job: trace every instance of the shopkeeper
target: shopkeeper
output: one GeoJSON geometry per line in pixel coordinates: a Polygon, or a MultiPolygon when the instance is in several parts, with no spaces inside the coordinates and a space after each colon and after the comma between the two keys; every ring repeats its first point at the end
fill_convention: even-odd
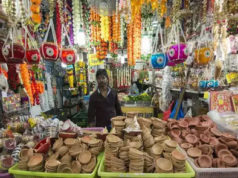
{"type": "Polygon", "coordinates": [[[117,91],[109,87],[109,78],[105,69],[99,69],[96,74],[96,78],[98,86],[98,87],[94,93],[90,96],[88,114],[88,119],[90,126],[102,127],[106,127],[110,132],[111,126],[111,118],[115,117],[116,116],[122,115],[122,113],[120,105],[118,98],[117,91]]]}

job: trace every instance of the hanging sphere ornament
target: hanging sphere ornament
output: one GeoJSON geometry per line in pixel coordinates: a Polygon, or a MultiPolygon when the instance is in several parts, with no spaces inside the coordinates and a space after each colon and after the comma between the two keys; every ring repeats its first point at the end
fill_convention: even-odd
{"type": "Polygon", "coordinates": [[[156,54],[152,54],[151,59],[151,64],[153,68],[158,69],[163,69],[165,66],[166,68],[166,66],[168,62],[168,58],[166,54],[162,53],[158,53],[156,54]]]}
{"type": "Polygon", "coordinates": [[[187,46],[188,45],[180,43],[182,44],[180,44],[172,45],[167,52],[168,60],[168,66],[175,66],[177,64],[182,63],[186,60],[188,56],[188,51],[187,46]]]}

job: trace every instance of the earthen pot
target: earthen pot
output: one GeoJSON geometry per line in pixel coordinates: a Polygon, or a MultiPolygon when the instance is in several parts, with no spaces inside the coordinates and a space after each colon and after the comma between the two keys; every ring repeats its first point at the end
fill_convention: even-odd
{"type": "Polygon", "coordinates": [[[211,128],[210,130],[213,135],[217,137],[219,137],[223,134],[216,128],[211,128]]]}
{"type": "Polygon", "coordinates": [[[184,149],[186,150],[192,147],[193,147],[193,145],[189,143],[182,143],[180,146],[184,149]]]}
{"type": "Polygon", "coordinates": [[[188,122],[186,122],[186,121],[182,119],[183,120],[178,121],[179,127],[182,128],[188,128],[188,122]]]}
{"type": "Polygon", "coordinates": [[[223,149],[228,149],[227,145],[220,143],[219,144],[215,146],[215,151],[218,156],[218,152],[223,149]]]}
{"type": "Polygon", "coordinates": [[[201,145],[198,147],[202,152],[203,155],[212,155],[213,154],[213,150],[210,145],[206,144],[202,144],[204,145],[201,145]]]}
{"type": "Polygon", "coordinates": [[[222,161],[227,165],[225,166],[232,167],[237,166],[237,162],[238,163],[236,158],[232,155],[228,154],[225,154],[227,155],[224,155],[221,157],[222,161]]]}
{"type": "Polygon", "coordinates": [[[204,143],[209,143],[210,139],[210,137],[204,134],[200,134],[200,140],[204,143]]]}
{"type": "Polygon", "coordinates": [[[210,156],[206,155],[201,155],[198,159],[199,166],[202,168],[208,168],[212,167],[212,160],[210,156]]]}
{"type": "Polygon", "coordinates": [[[185,137],[185,140],[189,143],[194,144],[198,142],[198,139],[195,135],[189,134],[185,137]]]}
{"type": "Polygon", "coordinates": [[[193,158],[197,158],[202,155],[202,151],[200,149],[196,148],[192,147],[194,148],[189,148],[187,151],[188,155],[193,158]]]}
{"type": "Polygon", "coordinates": [[[219,150],[219,151],[217,155],[219,158],[222,158],[222,156],[227,155],[232,155],[232,153],[227,149],[223,149],[219,150]]]}
{"type": "Polygon", "coordinates": [[[210,139],[209,143],[211,146],[215,146],[219,144],[219,140],[215,137],[210,137],[210,139]]]}

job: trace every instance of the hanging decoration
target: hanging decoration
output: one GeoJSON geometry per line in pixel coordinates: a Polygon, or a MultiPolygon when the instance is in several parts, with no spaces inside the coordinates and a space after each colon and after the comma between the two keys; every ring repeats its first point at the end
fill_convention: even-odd
{"type": "Polygon", "coordinates": [[[56,35],[53,22],[53,14],[55,6],[55,4],[54,0],[50,0],[49,2],[50,6],[50,20],[47,31],[44,38],[43,42],[40,49],[42,57],[46,60],[52,61],[56,61],[57,60],[59,55],[59,51],[57,43],[56,35]],[[47,41],[49,34],[50,30],[52,31],[53,41],[54,42],[47,42],[47,41]]]}
{"type": "Polygon", "coordinates": [[[109,17],[106,15],[100,15],[100,19],[101,33],[101,39],[107,42],[109,41],[110,30],[108,29],[110,28],[109,24],[110,26],[109,21],[109,17]]]}
{"type": "Polygon", "coordinates": [[[64,40],[66,35],[66,39],[67,39],[69,44],[67,47],[64,43],[64,45],[61,50],[61,54],[60,55],[62,62],[68,65],[74,64],[76,60],[76,52],[72,45],[68,35],[66,29],[64,25],[62,25],[62,40],[64,40]]]}
{"type": "Polygon", "coordinates": [[[128,25],[127,30],[128,50],[127,48],[128,60],[128,64],[132,66],[136,64],[136,59],[140,59],[141,55],[141,15],[139,12],[128,25]]]}
{"type": "Polygon", "coordinates": [[[58,46],[61,46],[61,41],[62,41],[61,37],[62,31],[62,24],[64,24],[63,11],[63,2],[61,0],[57,0],[56,5],[56,34],[57,42],[58,46]]]}
{"type": "Polygon", "coordinates": [[[88,39],[90,36],[90,32],[91,34],[90,29],[90,23],[89,25],[90,19],[90,13],[89,15],[90,11],[90,8],[88,2],[88,0],[84,0],[80,1],[82,2],[82,11],[83,9],[82,13],[84,25],[84,30],[86,31],[86,35],[88,39]]]}
{"type": "Polygon", "coordinates": [[[32,37],[31,33],[29,32],[27,26],[25,29],[25,43],[26,55],[26,59],[29,65],[30,64],[39,64],[41,59],[41,57],[39,49],[38,49],[36,40],[32,37]]]}
{"type": "Polygon", "coordinates": [[[41,23],[41,15],[40,10],[41,0],[31,0],[31,5],[30,9],[32,13],[31,18],[34,23],[39,24],[41,23]]]}

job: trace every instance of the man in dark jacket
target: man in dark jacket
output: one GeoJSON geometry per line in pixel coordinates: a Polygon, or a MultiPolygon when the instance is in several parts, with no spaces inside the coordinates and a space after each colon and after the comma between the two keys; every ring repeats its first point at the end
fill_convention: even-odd
{"type": "Polygon", "coordinates": [[[110,132],[111,126],[111,118],[117,116],[122,115],[122,113],[120,105],[118,98],[117,91],[109,87],[109,79],[107,73],[105,69],[99,69],[96,74],[96,78],[98,85],[98,87],[96,91],[90,96],[88,114],[88,119],[90,126],[102,127],[106,127],[110,132]]]}

